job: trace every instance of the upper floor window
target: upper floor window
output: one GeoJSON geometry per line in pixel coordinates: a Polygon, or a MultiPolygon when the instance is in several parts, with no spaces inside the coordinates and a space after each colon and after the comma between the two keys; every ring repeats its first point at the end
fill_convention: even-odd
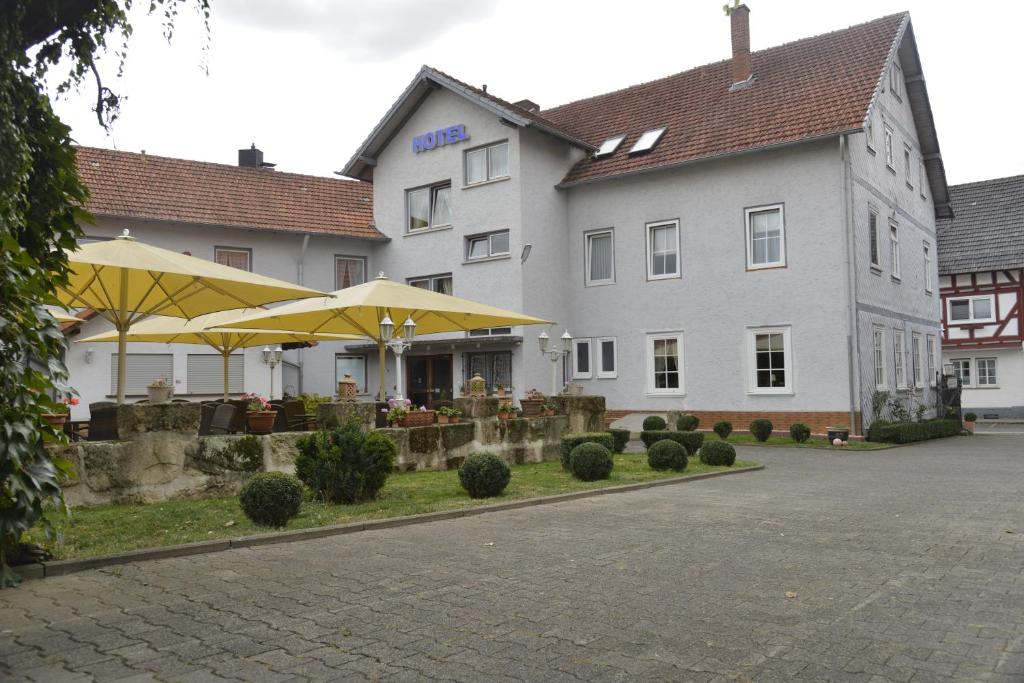
{"type": "Polygon", "coordinates": [[[510,255],[509,230],[480,235],[466,237],[466,260],[475,260],[501,256],[506,256],[510,255]]]}
{"type": "Polygon", "coordinates": [[[654,147],[660,139],[665,131],[664,127],[660,128],[652,129],[644,132],[638,139],[630,150],[629,154],[644,152],[648,151],[654,147]]]}
{"type": "Polygon", "coordinates": [[[892,128],[885,124],[884,129],[884,152],[886,164],[889,169],[895,171],[894,152],[894,132],[892,128]]]}
{"type": "Polygon", "coordinates": [[[649,280],[679,277],[680,273],[679,254],[679,225],[678,221],[647,224],[648,239],[647,260],[647,274],[649,280]]]}
{"type": "Polygon", "coordinates": [[[432,228],[445,227],[451,224],[452,215],[450,202],[451,196],[451,187],[449,182],[445,184],[425,187],[407,191],[408,231],[412,232],[432,228]]]}
{"type": "Polygon", "coordinates": [[[994,303],[994,296],[990,295],[983,296],[952,298],[948,300],[948,319],[950,323],[968,323],[995,322],[994,303]]]}
{"type": "Polygon", "coordinates": [[[593,285],[610,284],[615,282],[614,263],[614,253],[613,230],[609,229],[587,233],[585,237],[586,241],[585,246],[585,285],[593,285]]]}
{"type": "Polygon", "coordinates": [[[605,140],[600,147],[594,154],[595,158],[599,158],[610,155],[616,150],[626,137],[624,134],[605,140]]]}
{"type": "Polygon", "coordinates": [[[471,185],[501,178],[508,177],[508,141],[502,142],[467,151],[465,155],[465,170],[466,184],[471,185]]]}
{"type": "Polygon", "coordinates": [[[902,97],[902,82],[903,80],[901,67],[894,61],[890,69],[890,89],[893,95],[899,99],[902,97]]]}
{"type": "Polygon", "coordinates": [[[792,393],[792,364],[790,334],[790,327],[749,329],[750,361],[750,393],[792,393]]]}
{"type": "Polygon", "coordinates": [[[785,266],[785,238],[783,206],[779,205],[752,208],[745,211],[746,223],[747,265],[748,269],[756,269],[770,267],[785,266]]]}
{"type": "Polygon", "coordinates": [[[869,117],[866,122],[865,128],[867,149],[873,153],[875,150],[875,131],[873,123],[873,119],[869,117]]]}
{"type": "Polygon", "coordinates": [[[432,276],[426,276],[408,279],[407,284],[411,286],[436,292],[449,295],[453,294],[452,279],[452,275],[450,273],[432,276]]]}
{"type": "Polygon", "coordinates": [[[247,248],[225,247],[215,247],[214,259],[216,263],[246,271],[251,271],[251,264],[252,250],[247,248]]]}
{"type": "Polygon", "coordinates": [[[926,198],[925,189],[925,184],[927,180],[927,174],[924,160],[922,157],[919,161],[919,176],[918,185],[920,197],[924,200],[926,198]]]}
{"type": "Polygon", "coordinates": [[[910,146],[904,143],[904,161],[905,181],[908,187],[913,188],[912,173],[913,173],[912,150],[910,146]]]}
{"type": "Polygon", "coordinates": [[[932,259],[930,245],[926,243],[923,246],[923,256],[924,278],[924,288],[927,293],[931,293],[933,289],[932,270],[932,259]]]}
{"type": "Polygon", "coordinates": [[[901,275],[900,250],[899,241],[899,229],[897,224],[893,222],[890,225],[890,240],[892,271],[892,277],[896,279],[900,279],[901,275]]]}
{"type": "Polygon", "coordinates": [[[880,253],[878,229],[878,215],[877,210],[873,207],[869,207],[869,245],[870,265],[876,268],[880,268],[880,253]]]}
{"type": "Polygon", "coordinates": [[[335,289],[338,290],[357,285],[362,284],[366,281],[366,261],[365,257],[352,256],[335,256],[335,289]]]}

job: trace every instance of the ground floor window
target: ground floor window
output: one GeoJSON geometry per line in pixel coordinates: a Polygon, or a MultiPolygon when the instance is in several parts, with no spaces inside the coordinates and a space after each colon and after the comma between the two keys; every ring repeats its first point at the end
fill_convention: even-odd
{"type": "Polygon", "coordinates": [[[875,385],[877,390],[883,391],[887,389],[888,383],[886,376],[884,338],[884,328],[877,326],[873,328],[873,356],[875,385]]]}
{"type": "Polygon", "coordinates": [[[494,352],[477,352],[464,354],[463,366],[464,381],[468,389],[468,381],[476,374],[480,374],[484,379],[488,388],[492,389],[500,385],[507,390],[512,390],[512,353],[508,351],[496,351],[494,352]]]}
{"type": "Polygon", "coordinates": [[[335,384],[344,378],[345,374],[349,374],[356,382],[358,393],[367,393],[367,387],[366,358],[364,355],[348,354],[336,354],[335,359],[335,384]]]}
{"type": "Polygon", "coordinates": [[[912,349],[911,353],[912,361],[914,386],[920,388],[924,387],[924,382],[922,360],[922,339],[921,335],[917,333],[912,333],[912,349]]]}
{"type": "Polygon", "coordinates": [[[905,334],[904,330],[894,330],[894,366],[896,378],[896,385],[897,389],[907,389],[907,380],[905,362],[905,334]]]}
{"type": "Polygon", "coordinates": [[[937,380],[936,374],[937,362],[937,343],[935,335],[927,335],[928,355],[928,371],[929,377],[928,381],[929,385],[934,386],[937,380]]]}
{"type": "Polygon", "coordinates": [[[652,334],[648,335],[647,342],[648,393],[655,394],[684,394],[683,357],[683,334],[679,332],[652,334]]]}
{"type": "Polygon", "coordinates": [[[468,331],[468,336],[473,337],[482,337],[504,335],[509,335],[513,332],[511,327],[496,327],[492,328],[485,328],[468,331]]]}
{"type": "Polygon", "coordinates": [[[750,393],[792,393],[792,365],[790,328],[786,327],[777,328],[757,328],[749,330],[749,337],[750,393]]]}
{"type": "Polygon", "coordinates": [[[972,384],[971,379],[971,363],[970,359],[953,359],[951,362],[953,366],[954,373],[957,378],[960,385],[963,386],[969,386],[972,384]]]}
{"type": "MultiPolygon", "coordinates": [[[[191,394],[212,394],[221,395],[224,390],[224,369],[223,356],[218,354],[188,354],[187,359],[187,391],[191,394]]],[[[240,353],[229,355],[228,380],[228,391],[233,394],[244,392],[244,356],[240,353]]]]}
{"type": "Polygon", "coordinates": [[[996,358],[975,358],[977,381],[977,386],[993,386],[997,385],[996,362],[996,358]]]}
{"type": "MultiPolygon", "coordinates": [[[[148,385],[157,380],[163,380],[173,387],[173,354],[126,354],[126,362],[125,393],[129,395],[141,395],[146,394],[148,385]]],[[[117,384],[119,363],[118,354],[113,353],[111,363],[111,395],[115,395],[117,391],[117,384]]]]}
{"type": "Polygon", "coordinates": [[[591,360],[591,341],[589,338],[573,339],[572,368],[572,376],[576,379],[588,379],[592,377],[591,360]]]}
{"type": "Polygon", "coordinates": [[[607,337],[605,338],[598,338],[596,341],[597,351],[596,349],[597,375],[598,378],[613,378],[617,377],[617,359],[616,338],[607,337]]]}

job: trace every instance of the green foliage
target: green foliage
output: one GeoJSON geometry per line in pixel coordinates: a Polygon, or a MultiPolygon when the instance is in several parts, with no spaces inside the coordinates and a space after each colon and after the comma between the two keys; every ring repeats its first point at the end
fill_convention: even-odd
{"type": "Polygon", "coordinates": [[[571,433],[562,437],[560,449],[562,468],[567,471],[571,471],[571,452],[579,445],[585,443],[597,443],[603,446],[611,452],[614,448],[614,439],[611,433],[603,432],[592,432],[590,433],[571,433]]]}
{"type": "Polygon", "coordinates": [[[679,431],[693,431],[697,429],[699,424],[699,419],[695,416],[687,414],[683,414],[678,417],[676,423],[676,429],[679,431]]]}
{"type": "Polygon", "coordinates": [[[645,418],[642,424],[642,431],[661,431],[667,429],[667,423],[664,418],[656,415],[652,415],[645,418]]]}
{"type": "Polygon", "coordinates": [[[792,439],[798,443],[804,443],[811,437],[811,430],[807,425],[800,423],[795,423],[791,425],[789,432],[792,439]]]}
{"type": "Polygon", "coordinates": [[[967,412],[963,414],[963,420],[967,422],[975,422],[977,419],[977,414],[972,412],[967,412]]]}
{"type": "Polygon", "coordinates": [[[732,434],[733,427],[730,421],[720,421],[715,424],[713,428],[714,432],[720,437],[718,438],[725,440],[732,434]]]}
{"type": "Polygon", "coordinates": [[[734,446],[724,441],[712,441],[707,443],[700,449],[699,456],[702,463],[709,466],[733,466],[736,459],[736,452],[734,446]]]}
{"type": "Polygon", "coordinates": [[[705,433],[699,432],[686,432],[662,430],[663,431],[646,431],[641,433],[641,439],[647,448],[649,448],[659,441],[667,439],[679,443],[685,447],[688,453],[696,453],[704,442],[705,433]]]}
{"type": "Polygon", "coordinates": [[[935,419],[916,422],[906,422],[892,423],[876,420],[868,430],[867,440],[872,441],[901,444],[958,435],[962,432],[962,426],[959,420],[951,419],[935,419]]]}
{"type": "Polygon", "coordinates": [[[322,430],[300,438],[297,443],[299,454],[296,459],[296,475],[325,502],[350,504],[374,499],[393,470],[397,448],[392,440],[379,432],[364,434],[357,419],[353,419],[341,428],[330,430],[322,430]]]}
{"type": "Polygon", "coordinates": [[[610,449],[600,443],[586,442],[575,447],[570,453],[570,470],[573,476],[582,481],[594,481],[608,478],[613,468],[614,463],[610,449]]]}
{"type": "Polygon", "coordinates": [[[487,453],[475,453],[468,456],[460,468],[458,473],[460,484],[472,498],[483,498],[497,496],[503,492],[511,478],[511,470],[508,464],[496,455],[487,453]]]}
{"type": "Polygon", "coordinates": [[[630,430],[626,429],[612,428],[605,430],[612,435],[613,441],[613,453],[623,453],[630,439],[630,430]]]}
{"type": "Polygon", "coordinates": [[[228,445],[211,453],[213,459],[229,470],[256,472],[263,468],[263,447],[261,442],[255,435],[248,435],[232,440],[228,445]]]}
{"type": "Polygon", "coordinates": [[[647,453],[648,463],[651,468],[657,470],[670,470],[681,471],[687,467],[687,451],[685,447],[676,441],[665,439],[651,445],[647,453]]]}
{"type": "Polygon", "coordinates": [[[329,403],[334,401],[333,396],[326,396],[315,393],[301,394],[299,398],[303,403],[305,413],[311,415],[316,416],[318,412],[318,406],[325,403],[329,403]]]}
{"type": "Polygon", "coordinates": [[[271,527],[284,527],[290,519],[297,515],[300,509],[304,490],[302,483],[294,476],[279,472],[264,472],[253,475],[242,488],[239,495],[239,503],[245,515],[257,525],[271,527]]]}
{"type": "Polygon", "coordinates": [[[773,424],[768,419],[755,419],[750,424],[750,432],[760,441],[764,442],[771,436],[773,429],[773,424]]]}

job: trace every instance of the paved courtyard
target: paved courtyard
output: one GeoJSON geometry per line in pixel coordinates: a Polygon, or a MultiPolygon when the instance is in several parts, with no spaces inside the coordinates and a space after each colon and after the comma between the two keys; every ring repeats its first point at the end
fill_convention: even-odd
{"type": "Polygon", "coordinates": [[[870,453],[745,448],[742,455],[770,465],[761,472],[424,525],[120,567],[34,582],[0,594],[0,680],[379,680],[669,680],[1016,681],[1024,677],[1024,437],[986,435],[870,453]]]}

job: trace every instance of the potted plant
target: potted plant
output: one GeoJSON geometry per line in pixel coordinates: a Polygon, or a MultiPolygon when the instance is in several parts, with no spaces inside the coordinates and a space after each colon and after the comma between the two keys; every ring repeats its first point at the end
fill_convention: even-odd
{"type": "Polygon", "coordinates": [[[241,398],[247,402],[247,423],[249,432],[255,434],[268,434],[273,430],[273,426],[276,416],[276,411],[272,410],[268,399],[260,395],[253,393],[244,393],[241,398]]]}
{"type": "Polygon", "coordinates": [[[407,414],[400,419],[400,426],[408,428],[410,427],[428,426],[434,424],[435,411],[426,409],[426,406],[420,406],[418,410],[408,410],[407,414]]]}
{"type": "Polygon", "coordinates": [[[438,424],[453,424],[458,423],[462,412],[460,409],[447,406],[443,406],[437,410],[437,420],[438,424]]]}
{"type": "Polygon", "coordinates": [[[531,389],[526,393],[526,397],[520,400],[520,404],[524,416],[530,417],[541,416],[542,407],[545,403],[545,395],[537,389],[531,389]]]}
{"type": "Polygon", "coordinates": [[[74,396],[69,396],[61,399],[61,405],[54,413],[44,413],[42,418],[56,430],[61,431],[69,416],[70,407],[80,404],[79,398],[74,396]]]}
{"type": "Polygon", "coordinates": [[[388,406],[380,411],[385,413],[388,425],[392,427],[400,426],[400,422],[408,413],[412,402],[407,399],[398,399],[392,398],[387,401],[388,406]]]}
{"type": "Polygon", "coordinates": [[[556,404],[552,402],[544,402],[541,407],[541,416],[555,416],[556,404]]]}
{"type": "Polygon", "coordinates": [[[147,389],[148,399],[150,403],[157,404],[166,403],[169,399],[172,387],[166,378],[162,377],[148,384],[147,389]]]}
{"type": "Polygon", "coordinates": [[[499,404],[498,411],[498,419],[505,420],[511,419],[517,416],[518,412],[511,402],[499,404]]]}
{"type": "Polygon", "coordinates": [[[306,414],[313,417],[307,418],[307,424],[309,429],[315,431],[317,427],[316,420],[319,405],[332,402],[332,397],[320,395],[315,393],[304,394],[299,397],[303,402],[304,410],[306,414]]]}
{"type": "Polygon", "coordinates": [[[975,433],[975,423],[977,419],[976,413],[971,412],[967,412],[963,414],[963,422],[965,430],[972,434],[975,433]]]}
{"type": "Polygon", "coordinates": [[[504,384],[498,384],[495,388],[495,393],[499,399],[506,397],[506,390],[504,384]]]}
{"type": "Polygon", "coordinates": [[[845,426],[830,426],[826,428],[827,430],[827,442],[832,443],[837,439],[841,442],[848,442],[849,438],[849,427],[845,426]]]}

